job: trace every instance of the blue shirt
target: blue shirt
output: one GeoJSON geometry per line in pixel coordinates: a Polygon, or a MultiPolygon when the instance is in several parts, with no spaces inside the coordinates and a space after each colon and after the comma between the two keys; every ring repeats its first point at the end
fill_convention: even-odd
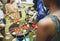
{"type": "Polygon", "coordinates": [[[38,13],[37,15],[36,22],[40,22],[38,21],[40,20],[46,16],[48,11],[48,8],[45,7],[42,0],[38,0],[37,4],[37,8],[36,9],[38,13]]]}

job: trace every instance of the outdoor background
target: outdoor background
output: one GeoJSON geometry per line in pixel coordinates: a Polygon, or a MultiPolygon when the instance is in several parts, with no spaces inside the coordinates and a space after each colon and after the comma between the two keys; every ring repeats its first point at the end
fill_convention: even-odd
{"type": "MultiPolygon", "coordinates": [[[[7,40],[4,39],[3,41],[13,41],[11,40],[15,38],[9,33],[9,27],[11,24],[10,25],[10,20],[8,20],[7,16],[6,19],[6,27],[5,28],[6,34],[11,38],[7,40]]],[[[24,22],[25,22],[26,13],[25,12],[26,8],[22,8],[22,16],[21,21],[24,22]]],[[[32,32],[31,32],[25,37],[29,37],[30,39],[30,41],[34,40],[33,39],[33,37],[34,33],[32,32]]],[[[29,6],[29,7],[34,5],[30,4],[23,4],[23,6],[29,6]]]]}
{"type": "MultiPolygon", "coordinates": [[[[7,16],[6,19],[6,25],[5,29],[7,36],[9,36],[10,39],[6,40],[7,39],[3,39],[3,41],[12,41],[13,38],[14,40],[14,38],[9,32],[9,28],[11,24],[10,23],[10,19],[9,21],[7,16]]],[[[22,0],[22,5],[28,7],[34,6],[33,5],[33,0],[22,0]]],[[[22,8],[22,16],[21,21],[24,22],[25,22],[26,13],[25,12],[26,8],[22,8]]],[[[32,32],[30,32],[26,37],[30,38],[30,41],[34,40],[33,39],[33,37],[34,33],[32,32]]],[[[5,4],[7,0],[2,0],[3,4],[5,4]]],[[[1,33],[0,36],[2,36],[1,33]]]]}

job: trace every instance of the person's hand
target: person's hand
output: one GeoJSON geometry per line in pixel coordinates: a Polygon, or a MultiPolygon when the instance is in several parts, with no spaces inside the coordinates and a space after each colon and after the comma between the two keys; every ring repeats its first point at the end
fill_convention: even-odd
{"type": "Polygon", "coordinates": [[[3,28],[7,25],[3,24],[0,24],[0,27],[4,27],[3,28]]]}
{"type": "Polygon", "coordinates": [[[11,17],[12,20],[14,20],[14,17],[11,17]]]}
{"type": "Polygon", "coordinates": [[[13,21],[14,19],[14,17],[10,16],[9,16],[13,21]]]}

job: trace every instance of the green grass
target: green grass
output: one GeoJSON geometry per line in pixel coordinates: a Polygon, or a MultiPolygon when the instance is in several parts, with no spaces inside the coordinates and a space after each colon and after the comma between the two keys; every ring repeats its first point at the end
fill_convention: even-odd
{"type": "MultiPolygon", "coordinates": [[[[5,33],[9,33],[9,27],[11,24],[10,23],[10,19],[9,21],[7,17],[6,20],[6,24],[7,22],[5,30],[6,29],[5,31],[7,32],[5,33]]],[[[26,16],[25,12],[25,8],[22,8],[22,20],[20,21],[25,22],[25,18],[26,16]]],[[[32,38],[32,37],[34,34],[35,33],[31,32],[25,37],[29,37],[30,39],[30,41],[34,40],[32,38]]],[[[12,41],[13,37],[14,36],[10,36],[12,35],[10,34],[7,35],[11,38],[7,40],[4,39],[3,41],[12,41]]],[[[25,4],[26,6],[33,6],[30,4],[25,4]]],[[[23,5],[24,5],[24,4],[23,4],[23,5]]]]}

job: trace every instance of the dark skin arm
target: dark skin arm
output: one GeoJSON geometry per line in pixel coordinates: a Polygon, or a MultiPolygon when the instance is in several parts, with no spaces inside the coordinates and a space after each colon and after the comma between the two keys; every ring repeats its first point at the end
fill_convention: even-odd
{"type": "Polygon", "coordinates": [[[36,32],[36,41],[46,41],[46,40],[49,35],[53,37],[54,37],[55,33],[55,25],[53,21],[49,18],[45,18],[40,21],[39,22],[37,26],[38,26],[38,28],[36,32]]]}

